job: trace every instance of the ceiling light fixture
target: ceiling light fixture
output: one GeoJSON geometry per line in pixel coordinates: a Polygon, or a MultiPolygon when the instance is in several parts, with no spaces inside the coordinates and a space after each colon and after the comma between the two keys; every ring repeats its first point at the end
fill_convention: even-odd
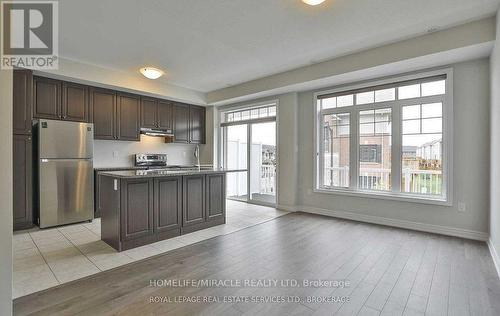
{"type": "Polygon", "coordinates": [[[156,79],[162,76],[165,73],[161,70],[153,67],[144,67],[140,69],[140,71],[146,78],[151,79],[156,79]]]}
{"type": "Polygon", "coordinates": [[[318,5],[324,2],[326,0],[302,0],[302,2],[307,3],[305,4],[311,5],[313,6],[318,5]]]}

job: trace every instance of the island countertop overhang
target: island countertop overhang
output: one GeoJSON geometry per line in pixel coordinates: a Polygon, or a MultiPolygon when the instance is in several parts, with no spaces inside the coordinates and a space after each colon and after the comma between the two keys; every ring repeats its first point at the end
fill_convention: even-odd
{"type": "Polygon", "coordinates": [[[220,173],[239,172],[248,171],[244,169],[237,169],[215,168],[205,169],[201,168],[201,169],[176,170],[160,169],[138,170],[111,171],[101,171],[98,175],[125,179],[144,178],[151,178],[175,176],[185,176],[203,174],[215,174],[220,173]]]}

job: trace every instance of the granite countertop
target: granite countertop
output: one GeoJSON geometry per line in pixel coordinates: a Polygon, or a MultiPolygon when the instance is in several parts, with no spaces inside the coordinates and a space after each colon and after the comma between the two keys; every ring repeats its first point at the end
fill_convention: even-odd
{"type": "Polygon", "coordinates": [[[98,172],[105,171],[114,171],[133,170],[143,170],[147,169],[147,167],[135,166],[131,166],[129,167],[108,167],[94,168],[95,171],[100,171],[98,172]]]}
{"type": "Polygon", "coordinates": [[[247,171],[245,170],[230,169],[220,168],[192,168],[194,169],[176,170],[161,169],[141,170],[112,171],[106,171],[100,172],[100,175],[105,176],[109,176],[119,178],[149,178],[160,177],[177,176],[192,175],[201,174],[222,173],[242,171],[247,171]]]}

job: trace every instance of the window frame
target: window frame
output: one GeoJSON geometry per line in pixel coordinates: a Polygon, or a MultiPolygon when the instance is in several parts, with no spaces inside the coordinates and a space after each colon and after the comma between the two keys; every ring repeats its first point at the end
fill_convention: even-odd
{"type": "Polygon", "coordinates": [[[321,90],[313,93],[314,150],[313,154],[314,167],[313,192],[320,193],[392,200],[436,205],[453,206],[453,73],[453,68],[444,68],[435,70],[394,76],[357,83],[346,84],[329,90],[321,90]],[[442,197],[428,196],[401,192],[402,154],[402,106],[417,100],[419,104],[442,102],[443,138],[443,158],[442,165],[443,172],[442,197]],[[392,191],[378,191],[358,189],[359,157],[359,111],[376,109],[389,107],[392,111],[392,140],[391,165],[392,191]],[[350,163],[349,170],[350,184],[349,188],[337,187],[328,188],[322,187],[323,179],[322,165],[323,141],[322,114],[350,113],[350,131],[351,143],[356,145],[350,147],[350,163]],[[398,92],[396,88],[395,100],[326,109],[321,112],[320,103],[318,97],[330,94],[340,94],[357,90],[375,88],[379,86],[402,83],[406,81],[421,80],[431,77],[446,75],[445,83],[446,93],[442,95],[438,95],[398,100],[398,92]]]}

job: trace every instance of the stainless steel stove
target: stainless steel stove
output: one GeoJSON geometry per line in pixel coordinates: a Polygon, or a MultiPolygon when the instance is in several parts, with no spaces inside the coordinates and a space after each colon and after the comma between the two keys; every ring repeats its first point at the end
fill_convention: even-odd
{"type": "Polygon", "coordinates": [[[146,154],[136,154],[135,157],[135,164],[136,166],[145,167],[149,167],[162,168],[167,167],[167,161],[168,157],[167,154],[148,154],[144,153],[146,154]]]}

